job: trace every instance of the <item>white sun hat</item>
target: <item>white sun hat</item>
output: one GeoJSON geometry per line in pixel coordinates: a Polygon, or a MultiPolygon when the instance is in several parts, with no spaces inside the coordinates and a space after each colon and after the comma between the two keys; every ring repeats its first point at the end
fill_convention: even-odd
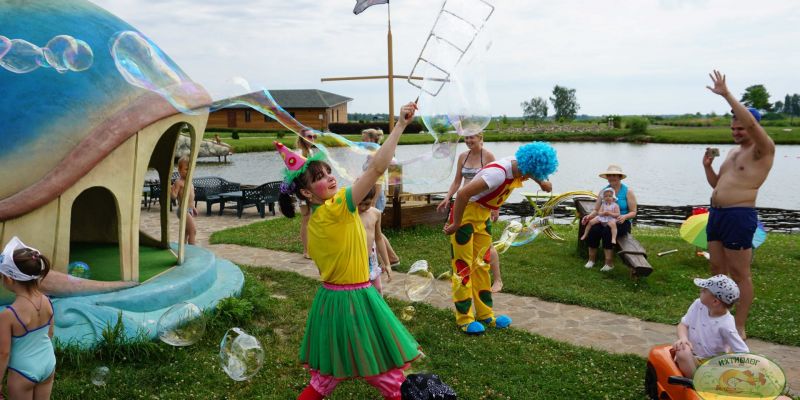
{"type": "MultiPolygon", "coordinates": [[[[24,244],[18,237],[14,236],[6,245],[0,257],[0,273],[16,281],[29,281],[41,278],[41,274],[33,275],[29,275],[24,273],[18,268],[14,262],[14,252],[19,249],[29,249],[39,254],[39,251],[24,244]]],[[[41,268],[40,272],[44,270],[44,262],[40,259],[41,268]]]]}

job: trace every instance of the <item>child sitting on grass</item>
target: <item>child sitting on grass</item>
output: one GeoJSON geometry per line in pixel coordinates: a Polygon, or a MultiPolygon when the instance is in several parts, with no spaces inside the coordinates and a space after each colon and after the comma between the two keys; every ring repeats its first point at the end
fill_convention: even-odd
{"type": "Polygon", "coordinates": [[[695,285],[702,288],[699,298],[693,302],[677,327],[678,340],[672,345],[675,352],[675,361],[684,376],[691,378],[702,361],[729,352],[749,352],[749,348],[741,338],[736,328],[734,318],[728,311],[738,299],[740,293],[737,285],[730,277],[723,275],[717,275],[707,279],[694,279],[695,285]]]}
{"type": "Polygon", "coordinates": [[[382,296],[383,294],[381,279],[381,274],[386,271],[388,280],[391,280],[389,258],[388,252],[384,241],[380,239],[382,235],[381,226],[381,211],[371,205],[375,196],[375,188],[373,188],[358,205],[359,215],[366,231],[367,245],[367,249],[369,256],[369,278],[371,283],[382,296]]]}

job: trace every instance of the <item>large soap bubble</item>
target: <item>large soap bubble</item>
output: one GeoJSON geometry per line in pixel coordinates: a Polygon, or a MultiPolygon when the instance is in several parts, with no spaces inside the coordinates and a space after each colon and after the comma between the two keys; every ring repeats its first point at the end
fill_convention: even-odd
{"type": "Polygon", "coordinates": [[[43,49],[43,53],[49,65],[57,71],[63,73],[70,70],[75,71],[82,71],[87,69],[93,64],[93,52],[89,45],[85,42],[68,35],[58,35],[51,39],[43,49]]]}
{"type": "Polygon", "coordinates": [[[0,60],[0,66],[11,72],[21,74],[30,72],[38,68],[43,65],[47,65],[41,48],[23,39],[13,39],[9,41],[10,45],[6,52],[0,60]]]}
{"type": "Polygon", "coordinates": [[[199,307],[189,302],[182,302],[173,306],[159,318],[157,325],[157,331],[159,339],[168,344],[175,346],[188,346],[193,344],[200,340],[204,334],[206,329],[206,322],[199,307]]]}
{"type": "Polygon", "coordinates": [[[91,275],[91,271],[89,266],[87,263],[80,261],[74,261],[69,263],[67,271],[70,276],[78,278],[89,279],[91,275]]]}
{"type": "Polygon", "coordinates": [[[10,50],[11,46],[11,40],[6,37],[2,35],[0,35],[0,58],[1,58],[10,50]]]}
{"type": "MultiPolygon", "coordinates": [[[[457,143],[457,137],[439,141],[421,153],[418,148],[405,150],[401,145],[396,152],[396,157],[390,170],[394,171],[392,180],[405,185],[419,184],[424,185],[444,181],[450,176],[455,159],[455,147],[457,143]]],[[[363,172],[370,159],[379,146],[373,143],[355,142],[333,132],[322,132],[311,129],[319,138],[312,144],[316,149],[325,153],[341,186],[349,185],[357,179],[363,172]]],[[[248,106],[275,120],[288,129],[298,134],[303,130],[310,128],[300,123],[280,106],[267,89],[261,89],[245,94],[216,101],[211,105],[211,111],[234,106],[248,106]]],[[[429,192],[434,189],[423,187],[422,192],[429,192]]],[[[411,187],[412,192],[418,188],[411,187]]]]}
{"type": "Polygon", "coordinates": [[[242,381],[250,379],[260,370],[263,365],[265,353],[258,339],[248,334],[240,328],[235,327],[228,330],[221,342],[219,354],[220,360],[220,365],[224,372],[232,379],[236,381],[242,381]]]}
{"type": "Polygon", "coordinates": [[[193,109],[197,100],[206,97],[205,90],[190,79],[156,46],[138,32],[130,31],[122,31],[113,36],[110,43],[110,50],[117,69],[125,80],[132,85],[157,93],[170,103],[177,110],[186,114],[197,114],[200,112],[193,109]]]}
{"type": "Polygon", "coordinates": [[[433,274],[430,272],[428,262],[425,260],[418,260],[411,265],[404,281],[404,286],[407,297],[414,302],[419,302],[423,301],[431,294],[434,289],[435,281],[433,274]]]}
{"type": "Polygon", "coordinates": [[[491,121],[491,106],[487,89],[486,79],[485,60],[488,48],[484,50],[482,46],[475,46],[470,53],[471,57],[463,59],[455,68],[451,76],[451,81],[447,86],[448,107],[447,111],[448,119],[456,132],[462,136],[471,136],[482,132],[491,121]]]}
{"type": "Polygon", "coordinates": [[[511,244],[511,246],[516,247],[522,246],[531,242],[537,238],[544,228],[544,223],[545,221],[540,218],[531,217],[524,221],[523,228],[514,239],[511,244]]]}

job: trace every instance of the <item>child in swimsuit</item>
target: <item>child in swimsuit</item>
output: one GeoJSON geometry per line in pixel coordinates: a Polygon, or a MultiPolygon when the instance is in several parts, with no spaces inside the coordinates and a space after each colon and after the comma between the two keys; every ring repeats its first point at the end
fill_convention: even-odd
{"type": "Polygon", "coordinates": [[[9,398],[14,399],[28,398],[49,399],[53,384],[56,360],[51,340],[54,326],[52,301],[39,290],[39,284],[50,271],[50,261],[35,249],[25,246],[17,237],[13,237],[0,256],[0,273],[4,287],[15,294],[15,301],[0,313],[0,367],[4,374],[8,371],[7,385],[9,398]]]}
{"type": "Polygon", "coordinates": [[[377,208],[372,206],[376,191],[374,187],[358,205],[358,212],[365,229],[369,259],[369,279],[371,283],[382,296],[383,290],[381,280],[381,274],[386,271],[389,282],[391,279],[389,257],[385,244],[380,238],[382,234],[381,227],[381,213],[377,208]]]}
{"type": "Polygon", "coordinates": [[[187,206],[188,210],[186,220],[185,234],[187,243],[192,245],[196,245],[196,232],[195,217],[198,215],[194,207],[195,199],[195,194],[193,184],[187,181],[187,177],[189,165],[189,158],[185,156],[179,159],[178,164],[179,179],[176,180],[171,189],[171,198],[178,201],[178,206],[176,209],[176,214],[180,219],[182,210],[181,208],[184,185],[188,186],[187,190],[188,198],[187,206]]]}
{"type": "Polygon", "coordinates": [[[357,207],[387,168],[403,131],[413,116],[417,106],[410,102],[399,111],[402,117],[385,142],[374,155],[368,167],[350,187],[340,188],[329,164],[324,161],[325,152],[320,151],[305,159],[276,141],[276,146],[286,166],[279,203],[283,215],[291,218],[295,215],[294,196],[303,201],[312,209],[308,227],[309,254],[319,270],[322,282],[311,305],[300,350],[299,360],[308,368],[311,376],[309,385],[300,393],[299,400],[318,400],[330,395],[341,380],[359,378],[379,389],[384,399],[401,400],[400,386],[406,380],[402,370],[421,355],[418,343],[398,319],[369,281],[366,232],[357,211],[357,207]]]}

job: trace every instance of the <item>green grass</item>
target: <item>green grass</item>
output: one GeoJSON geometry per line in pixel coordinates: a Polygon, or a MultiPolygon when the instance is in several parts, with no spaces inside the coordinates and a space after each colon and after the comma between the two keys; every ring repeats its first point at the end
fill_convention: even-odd
{"type": "MultiPolygon", "coordinates": [[[[648,139],[645,141],[661,143],[732,144],[731,131],[728,126],[720,127],[704,127],[700,128],[682,127],[651,126],[648,130],[648,139]]],[[[789,132],[784,131],[784,127],[764,127],[767,132],[777,144],[800,144],[800,128],[795,127],[789,132]]]]}
{"type": "MultiPolygon", "coordinates": [[[[88,264],[90,268],[90,278],[94,280],[109,281],[121,280],[119,247],[115,244],[77,243],[72,243],[70,250],[70,261],[82,261],[88,264]]],[[[150,247],[139,246],[139,270],[140,282],[143,282],[164,271],[176,264],[176,258],[170,250],[150,247]]]]}
{"type": "MultiPolygon", "coordinates": [[[[178,348],[157,342],[158,350],[114,360],[109,352],[86,352],[97,358],[76,357],[74,349],[58,351],[59,372],[55,382],[53,399],[294,399],[308,382],[308,374],[299,364],[297,356],[311,302],[319,282],[293,273],[264,269],[246,268],[246,282],[242,297],[255,305],[250,320],[233,322],[218,314],[209,320],[209,328],[201,341],[190,347],[178,348]],[[220,370],[217,354],[223,333],[232,326],[239,326],[260,340],[266,353],[264,367],[251,381],[235,383],[220,370]],[[90,383],[91,371],[102,364],[111,370],[106,387],[96,387],[90,383]],[[283,300],[271,296],[280,294],[283,300]]],[[[515,329],[500,331],[492,330],[482,337],[469,337],[441,322],[453,319],[451,312],[417,304],[415,318],[405,324],[421,345],[427,357],[412,364],[412,371],[432,371],[455,389],[461,399],[643,399],[644,359],[630,355],[615,355],[562,343],[515,329]]],[[[359,379],[340,383],[330,399],[380,399],[378,391],[359,379]]],[[[410,303],[389,299],[388,303],[396,314],[410,303]]]]}
{"type": "MultiPolygon", "coordinates": [[[[584,260],[576,254],[576,236],[567,236],[568,241],[560,242],[541,237],[526,246],[513,248],[501,255],[501,269],[506,293],[537,297],[551,301],[583,306],[668,324],[676,324],[699,293],[691,278],[709,276],[708,262],[703,258],[696,256],[694,247],[680,239],[676,228],[654,228],[636,227],[634,233],[649,253],[654,272],[647,278],[633,280],[628,275],[628,269],[618,260],[616,269],[608,273],[583,269],[584,260]],[[657,252],[678,248],[677,253],[656,257],[657,252]]],[[[756,253],[752,269],[756,296],[748,322],[748,335],[781,344],[800,346],[800,332],[797,328],[797,316],[800,312],[800,294],[795,288],[800,261],[800,242],[797,235],[772,233],[756,253]]],[[[414,260],[427,259],[436,275],[449,269],[449,243],[439,227],[421,226],[401,231],[386,230],[386,234],[402,261],[397,270],[405,271],[414,260]]],[[[299,219],[280,218],[213,233],[211,243],[230,243],[295,252],[301,252],[299,238],[299,219]]],[[[502,229],[497,227],[493,233],[497,239],[502,229]]]]}
{"type": "MultiPolygon", "coordinates": [[[[502,130],[487,130],[484,136],[485,142],[524,141],[530,141],[534,140],[559,142],[629,141],[646,143],[703,144],[733,144],[729,127],[678,127],[651,125],[645,135],[630,136],[626,129],[607,130],[593,133],[581,132],[549,133],[512,133],[502,130]]],[[[295,136],[292,132],[287,133],[281,138],[277,138],[275,133],[260,133],[254,132],[240,133],[240,139],[231,139],[231,132],[219,132],[221,138],[233,147],[236,153],[274,151],[273,141],[278,140],[290,147],[294,146],[295,136]]],[[[785,127],[764,127],[768,133],[777,144],[800,144],[800,128],[795,127],[789,132],[784,131],[785,127]]],[[[427,144],[435,142],[429,134],[404,134],[400,140],[400,145],[421,144],[427,144]]],[[[343,135],[351,141],[361,141],[360,135],[343,135]]],[[[323,143],[330,145],[335,143],[329,139],[323,139],[323,143]]],[[[213,133],[207,133],[205,138],[213,138],[213,133]]]]}

